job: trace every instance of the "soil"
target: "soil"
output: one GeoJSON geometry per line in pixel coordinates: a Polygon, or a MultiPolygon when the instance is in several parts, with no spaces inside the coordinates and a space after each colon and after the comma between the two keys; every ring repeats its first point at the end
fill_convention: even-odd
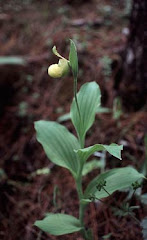
{"type": "MultiPolygon", "coordinates": [[[[123,30],[128,28],[128,19],[124,13],[125,5],[120,1],[102,1],[98,0],[84,1],[51,0],[41,1],[18,1],[0,0],[0,56],[21,56],[26,61],[26,65],[0,65],[0,104],[1,108],[0,115],[0,220],[0,239],[7,240],[37,240],[72,239],[83,240],[78,232],[65,236],[55,237],[40,231],[32,224],[38,219],[42,219],[47,212],[58,212],[67,213],[78,217],[78,200],[74,181],[68,170],[56,166],[48,160],[42,148],[36,139],[33,122],[42,119],[56,121],[59,116],[69,112],[70,106],[73,96],[73,81],[71,75],[61,79],[52,79],[47,74],[47,69],[50,64],[57,62],[57,58],[50,51],[55,44],[59,52],[68,59],[69,45],[69,38],[73,39],[76,43],[78,51],[80,69],[78,83],[78,89],[84,82],[95,81],[100,85],[102,96],[102,107],[113,109],[114,100],[118,95],[115,86],[121,64],[121,55],[124,49],[127,38],[123,30]],[[36,174],[37,169],[49,168],[48,174],[36,174]],[[56,198],[56,204],[52,201],[55,187],[59,189],[56,198]],[[111,60],[111,64],[104,63],[104,55],[106,60],[111,60]]],[[[122,114],[116,120],[113,112],[97,114],[95,123],[87,135],[86,146],[96,143],[109,144],[113,142],[124,145],[122,162],[107,155],[106,169],[131,165],[140,171],[145,161],[145,137],[147,116],[144,105],[138,112],[133,111],[127,112],[127,104],[121,107],[122,114]]],[[[143,240],[142,230],[138,222],[145,218],[145,207],[135,195],[128,201],[131,206],[140,206],[134,210],[135,217],[138,221],[129,215],[123,216],[116,216],[113,208],[121,207],[129,192],[115,192],[112,197],[108,197],[101,202],[91,203],[86,211],[85,218],[86,226],[92,228],[95,240],[107,239],[128,240],[143,240]]],[[[83,178],[84,185],[100,171],[95,170],[83,178]]],[[[74,128],[69,120],[62,123],[70,130],[75,133],[74,128]]],[[[142,186],[142,193],[146,192],[145,181],[142,186]]]]}

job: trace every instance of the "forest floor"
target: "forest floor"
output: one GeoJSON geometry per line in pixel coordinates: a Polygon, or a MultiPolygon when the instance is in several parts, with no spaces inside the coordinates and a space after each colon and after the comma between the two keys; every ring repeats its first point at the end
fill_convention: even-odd
{"type": "MultiPolygon", "coordinates": [[[[88,133],[86,142],[87,146],[96,143],[109,144],[113,142],[124,145],[124,149],[122,154],[123,162],[106,155],[106,169],[131,165],[141,171],[146,158],[145,147],[145,135],[147,115],[144,108],[137,112],[133,111],[133,103],[127,103],[132,105],[132,111],[127,112],[127,105],[119,106],[119,91],[115,87],[121,65],[121,56],[125,47],[128,29],[128,19],[122,1],[102,1],[98,0],[88,1],[72,1],[66,0],[56,1],[22,1],[21,5],[19,0],[14,1],[2,0],[0,4],[0,56],[21,56],[25,61],[24,65],[14,65],[0,66],[0,104],[1,108],[0,119],[0,240],[49,240],[59,239],[82,240],[79,233],[59,237],[55,237],[40,231],[32,225],[37,219],[41,219],[48,212],[60,212],[78,216],[78,200],[73,179],[68,170],[56,166],[48,160],[42,148],[36,139],[33,122],[42,119],[55,121],[64,114],[69,112],[70,106],[73,96],[73,81],[71,75],[61,79],[51,79],[47,74],[47,69],[50,64],[56,63],[58,59],[52,54],[51,48],[56,45],[60,54],[68,58],[69,46],[69,38],[73,39],[76,43],[78,51],[80,69],[78,83],[78,88],[84,83],[90,81],[96,81],[100,86],[102,94],[102,107],[109,108],[108,112],[97,114],[94,125],[88,133]],[[58,189],[56,196],[56,204],[53,200],[54,189],[58,189]],[[45,172],[38,174],[37,170],[45,168],[45,172]]],[[[145,217],[145,206],[141,201],[141,194],[146,192],[144,182],[138,196],[129,197],[129,192],[115,192],[112,197],[105,198],[103,202],[90,203],[85,215],[85,223],[92,228],[95,240],[109,239],[126,240],[143,240],[141,226],[129,215],[117,214],[118,210],[126,199],[130,206],[139,206],[134,212],[136,218],[140,221],[145,217]]],[[[100,172],[98,168],[84,177],[84,184],[100,172]]],[[[67,120],[62,123],[74,132],[71,122],[67,120]]]]}

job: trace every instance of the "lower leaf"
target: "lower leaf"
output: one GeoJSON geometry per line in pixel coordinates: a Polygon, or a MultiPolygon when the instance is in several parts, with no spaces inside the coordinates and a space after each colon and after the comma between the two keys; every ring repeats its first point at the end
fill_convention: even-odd
{"type": "Polygon", "coordinates": [[[131,167],[126,167],[122,168],[119,168],[113,169],[101,174],[97,177],[92,180],[87,187],[87,188],[85,191],[84,196],[85,200],[90,202],[91,197],[93,197],[99,199],[107,197],[115,191],[130,187],[132,184],[133,183],[140,179],[144,177],[144,175],[138,172],[138,171],[131,167]]]}
{"type": "Polygon", "coordinates": [[[38,220],[33,224],[36,226],[43,231],[44,231],[51,234],[52,235],[58,236],[75,232],[79,231],[83,228],[80,225],[80,221],[76,218],[70,215],[57,213],[58,214],[51,214],[53,213],[49,214],[42,220],[38,220]]]}

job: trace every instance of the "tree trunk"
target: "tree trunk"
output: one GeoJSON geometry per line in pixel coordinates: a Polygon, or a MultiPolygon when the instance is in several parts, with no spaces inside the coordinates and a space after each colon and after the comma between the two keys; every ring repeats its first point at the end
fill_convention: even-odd
{"type": "Polygon", "coordinates": [[[147,26],[147,0],[133,0],[133,4],[132,9],[130,20],[130,32],[127,44],[124,55],[122,70],[122,78],[120,83],[118,87],[119,89],[119,93],[122,99],[124,106],[130,111],[136,111],[140,109],[144,106],[146,102],[147,88],[147,55],[145,50],[147,49],[147,29],[145,30],[147,26]]]}

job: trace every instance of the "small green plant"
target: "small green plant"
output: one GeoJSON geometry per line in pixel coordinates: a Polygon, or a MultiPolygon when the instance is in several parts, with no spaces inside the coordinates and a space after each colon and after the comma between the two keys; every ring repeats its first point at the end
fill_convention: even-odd
{"type": "Polygon", "coordinates": [[[147,238],[147,217],[145,217],[142,221],[140,225],[141,225],[142,229],[143,239],[146,240],[147,238]]]}
{"type": "Polygon", "coordinates": [[[119,120],[119,119],[123,113],[122,109],[122,105],[121,100],[119,97],[116,97],[113,102],[113,119],[118,120],[119,120]]]}
{"type": "Polygon", "coordinates": [[[25,117],[27,114],[28,105],[27,102],[23,101],[19,103],[18,109],[18,113],[17,113],[19,117],[25,117]]]}
{"type": "Polygon", "coordinates": [[[1,56],[0,59],[0,65],[26,65],[27,62],[26,61],[23,57],[9,56],[1,56]]]}
{"type": "Polygon", "coordinates": [[[125,16],[130,16],[131,11],[132,7],[132,0],[125,0],[125,4],[124,13],[125,16]]]}
{"type": "Polygon", "coordinates": [[[83,171],[86,164],[86,160],[97,151],[107,151],[113,156],[121,160],[121,151],[124,146],[113,143],[109,145],[96,144],[85,148],[85,137],[87,132],[94,122],[97,109],[100,104],[101,95],[99,87],[96,82],[89,82],[84,84],[77,93],[78,63],[77,51],[74,42],[70,39],[70,47],[69,60],[65,59],[57,52],[56,47],[53,48],[53,53],[60,58],[59,63],[51,65],[48,70],[49,75],[53,77],[61,77],[66,75],[71,68],[74,80],[74,96],[70,112],[70,117],[77,133],[77,137],[70,133],[67,128],[56,122],[43,120],[35,122],[35,127],[37,134],[37,139],[42,145],[48,157],[51,161],[59,166],[67,168],[71,173],[75,179],[76,187],[79,199],[79,218],[67,214],[57,213],[56,214],[52,213],[47,214],[43,220],[39,220],[35,222],[35,225],[42,230],[56,236],[67,234],[80,231],[84,239],[88,240],[92,240],[93,238],[91,229],[86,229],[84,222],[84,214],[87,206],[90,202],[107,197],[117,190],[123,189],[129,187],[140,178],[143,178],[143,174],[137,172],[134,168],[130,167],[117,168],[103,172],[93,179],[88,185],[84,192],[82,185],[83,171]]]}
{"type": "Polygon", "coordinates": [[[101,64],[102,62],[103,69],[103,73],[105,81],[109,80],[112,73],[111,65],[112,63],[112,59],[108,56],[103,56],[100,60],[101,64]]]}

